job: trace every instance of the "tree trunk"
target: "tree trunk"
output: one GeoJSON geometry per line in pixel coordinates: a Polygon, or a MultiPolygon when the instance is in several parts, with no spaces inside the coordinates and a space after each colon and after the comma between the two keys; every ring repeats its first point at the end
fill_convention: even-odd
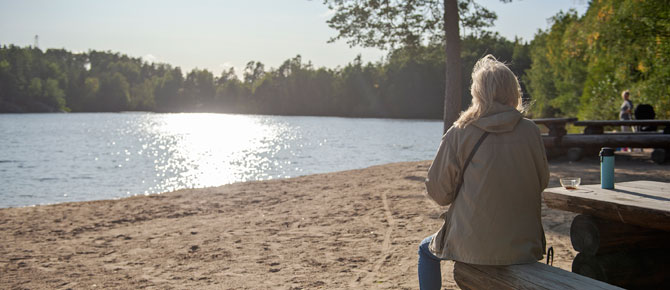
{"type": "Polygon", "coordinates": [[[458,0],[444,0],[444,22],[446,45],[446,83],[445,92],[444,115],[444,133],[448,130],[457,119],[461,110],[461,98],[462,94],[461,81],[461,42],[459,32],[458,0]]]}

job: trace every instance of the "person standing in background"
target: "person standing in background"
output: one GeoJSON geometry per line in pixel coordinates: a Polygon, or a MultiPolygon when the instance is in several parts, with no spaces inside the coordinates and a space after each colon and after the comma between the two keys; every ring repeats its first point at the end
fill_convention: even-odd
{"type": "MultiPolygon", "coordinates": [[[[633,103],[630,99],[630,91],[626,90],[622,92],[623,103],[620,108],[619,117],[620,120],[631,120],[632,118],[633,103]]],[[[633,131],[631,126],[621,126],[622,132],[631,132],[633,131]]],[[[620,149],[625,152],[630,152],[632,148],[626,147],[620,149]]]]}
{"type": "MultiPolygon", "coordinates": [[[[619,117],[620,120],[631,120],[632,118],[633,103],[632,102],[629,98],[630,98],[630,94],[628,90],[626,90],[622,92],[622,97],[624,100],[620,108],[619,117]]],[[[622,131],[625,132],[632,132],[631,127],[632,126],[622,126],[622,131]]]]}

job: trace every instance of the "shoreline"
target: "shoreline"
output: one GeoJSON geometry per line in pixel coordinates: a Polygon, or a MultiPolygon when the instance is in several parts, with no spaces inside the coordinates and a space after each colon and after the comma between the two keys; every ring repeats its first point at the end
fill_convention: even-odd
{"type": "MultiPolygon", "coordinates": [[[[283,289],[348,288],[413,289],[418,287],[416,272],[416,250],[420,241],[440,227],[439,214],[444,210],[424,197],[423,181],[430,161],[387,164],[352,170],[265,181],[253,181],[200,189],[186,189],[166,193],[109,200],[59,203],[50,205],[0,209],[0,288],[63,289],[91,288],[230,289],[283,289]]],[[[569,239],[569,226],[574,214],[550,209],[543,205],[543,219],[548,245],[554,247],[554,265],[569,271],[575,254],[569,239]]],[[[670,182],[670,167],[633,156],[617,160],[617,181],[643,179],[670,182]]],[[[550,162],[550,187],[558,186],[558,178],[569,175],[581,175],[583,185],[599,182],[599,165],[597,160],[589,159],[573,163],[559,160],[550,162]]],[[[443,262],[443,286],[455,289],[452,262],[443,262]]]]}

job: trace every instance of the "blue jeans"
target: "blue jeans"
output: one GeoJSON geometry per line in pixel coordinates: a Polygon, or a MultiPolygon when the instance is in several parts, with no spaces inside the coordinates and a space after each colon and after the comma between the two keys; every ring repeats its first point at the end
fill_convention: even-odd
{"type": "Polygon", "coordinates": [[[418,263],[418,274],[420,289],[423,290],[441,289],[441,279],[442,281],[440,263],[441,259],[430,252],[429,245],[432,239],[431,235],[422,241],[419,247],[418,254],[419,254],[418,263]]]}

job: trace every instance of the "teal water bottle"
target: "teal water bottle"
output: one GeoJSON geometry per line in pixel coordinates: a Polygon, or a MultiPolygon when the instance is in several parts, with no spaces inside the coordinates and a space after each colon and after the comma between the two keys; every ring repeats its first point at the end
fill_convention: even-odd
{"type": "Polygon", "coordinates": [[[606,189],[614,189],[614,149],[607,147],[602,147],[600,152],[601,178],[601,188],[606,189]]]}

